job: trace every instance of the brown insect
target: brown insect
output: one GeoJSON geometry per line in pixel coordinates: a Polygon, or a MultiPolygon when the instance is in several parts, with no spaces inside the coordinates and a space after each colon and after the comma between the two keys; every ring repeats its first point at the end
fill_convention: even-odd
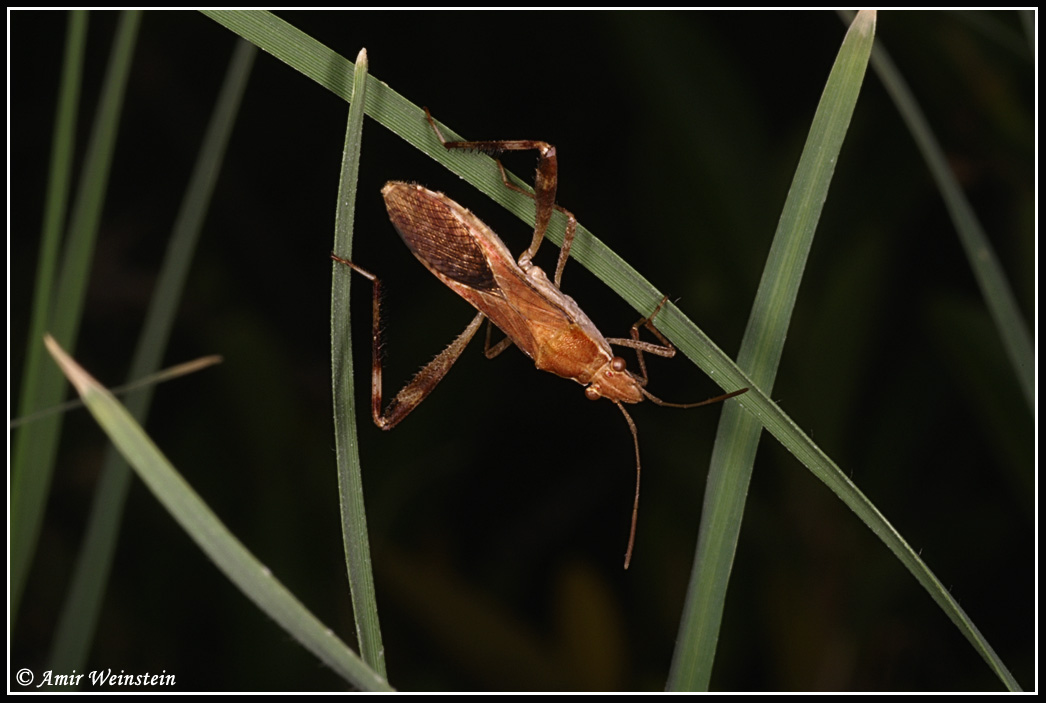
{"type": "Polygon", "coordinates": [[[696,403],[680,404],[663,401],[646,391],[647,375],[643,351],[671,358],[677,351],[652,324],[665,299],[660,302],[654,312],[633,325],[629,339],[605,338],[574,300],[560,291],[560,283],[576,228],[575,216],[556,204],[557,160],[555,147],[543,141],[446,141],[426,108],[426,117],[440,142],[448,149],[469,149],[492,153],[510,150],[535,150],[540,154],[533,195],[510,183],[499,160],[498,164],[504,184],[535,199],[536,219],[531,245],[516,261],[500,238],[474,214],[446,196],[417,185],[393,181],[386,184],[382,191],[392,223],[414,255],[440,280],[480,311],[459,337],[425,367],[382,409],[382,370],[380,360],[380,283],[377,277],[351,262],[332,254],[332,258],[367,277],[373,283],[372,372],[372,416],[377,427],[390,430],[423,401],[449,370],[486,318],[508,336],[492,347],[488,325],[484,354],[492,359],[513,343],[541,369],[583,384],[588,399],[608,398],[621,410],[634,438],[637,472],[636,489],[624,567],[628,569],[634,544],[639,501],[640,463],[637,428],[622,403],[639,403],[645,398],[665,407],[691,408],[718,402],[746,392],[746,388],[696,403]],[[554,208],[567,216],[567,227],[552,283],[542,269],[531,263],[544,237],[554,208]],[[624,359],[612,353],[611,344],[633,348],[637,353],[640,375],[628,371],[624,359]],[[647,327],[662,344],[640,341],[639,327],[647,327]]]}

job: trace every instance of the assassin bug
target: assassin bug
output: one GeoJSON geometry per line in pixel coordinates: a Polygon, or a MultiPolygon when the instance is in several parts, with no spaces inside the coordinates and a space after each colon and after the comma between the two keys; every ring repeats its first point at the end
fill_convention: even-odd
{"type": "Polygon", "coordinates": [[[651,315],[632,325],[630,339],[604,337],[571,297],[561,292],[560,283],[576,228],[576,220],[570,212],[555,204],[558,165],[555,147],[543,141],[446,141],[426,107],[425,116],[443,147],[497,153],[504,151],[537,150],[539,157],[533,195],[510,183],[501,164],[497,161],[505,186],[528,195],[535,200],[536,220],[531,245],[515,260],[500,238],[471,212],[443,194],[413,184],[391,181],[382,190],[390,219],[405,243],[426,268],[480,312],[453,342],[411,380],[382,410],[382,369],[380,359],[380,279],[351,262],[332,253],[332,258],[368,278],[373,284],[372,371],[372,417],[378,428],[391,429],[424,400],[456,361],[485,319],[489,319],[484,354],[491,359],[513,344],[534,361],[536,367],[582,384],[589,399],[609,398],[621,411],[633,436],[636,459],[636,488],[624,568],[628,569],[634,544],[639,501],[640,463],[637,428],[622,403],[639,403],[645,398],[667,407],[690,408],[716,403],[746,392],[746,388],[695,403],[684,404],[665,402],[646,391],[647,375],[643,351],[670,358],[677,351],[652,323],[665,301],[664,297],[651,315]],[[567,226],[553,281],[532,260],[545,235],[553,209],[567,216],[567,226]],[[611,344],[633,348],[637,353],[640,375],[628,371],[624,359],[612,353],[611,344]],[[507,336],[494,346],[490,345],[490,324],[499,327],[507,336]],[[660,345],[639,340],[639,327],[646,327],[659,339],[660,345]]]}

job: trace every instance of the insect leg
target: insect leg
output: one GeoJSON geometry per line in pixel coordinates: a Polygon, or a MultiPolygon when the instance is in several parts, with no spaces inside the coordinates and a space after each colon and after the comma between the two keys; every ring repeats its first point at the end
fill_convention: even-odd
{"type": "Polygon", "coordinates": [[[492,330],[494,327],[493,323],[488,320],[484,349],[484,353],[487,359],[492,359],[499,355],[512,344],[511,338],[507,336],[496,344],[492,346],[491,341],[492,330]]]}
{"type": "Polygon", "coordinates": [[[401,389],[382,412],[382,371],[380,355],[381,346],[380,323],[380,280],[375,276],[350,261],[331,254],[333,260],[351,268],[370,280],[373,285],[372,312],[372,385],[371,409],[374,423],[383,430],[389,430],[400,422],[426,398],[443,378],[477,332],[485,316],[480,312],[459,336],[444,350],[416,374],[414,378],[401,389]]]}
{"type": "Polygon", "coordinates": [[[497,161],[502,180],[506,187],[526,195],[535,201],[535,226],[531,244],[519,257],[518,264],[525,269],[536,254],[545,234],[554,208],[567,216],[567,224],[554,278],[555,286],[559,287],[564,269],[576,230],[576,219],[572,213],[554,203],[557,186],[558,162],[555,146],[543,141],[529,140],[448,141],[443,136],[427,108],[425,108],[426,118],[443,146],[449,149],[475,150],[494,155],[507,151],[537,150],[539,155],[533,194],[512,183],[507,176],[501,162],[497,161]]]}
{"type": "Polygon", "coordinates": [[[653,320],[667,300],[667,295],[660,301],[652,314],[637,321],[630,330],[630,339],[618,338],[607,338],[608,343],[635,349],[640,367],[640,374],[642,383],[644,386],[648,378],[643,353],[644,351],[668,358],[674,357],[677,349],[653,326],[653,320]],[[639,337],[639,328],[644,326],[652,332],[662,344],[657,344],[641,341],[639,337]]]}
{"type": "Polygon", "coordinates": [[[642,318],[633,325],[630,332],[631,339],[617,338],[607,338],[607,342],[614,345],[623,346],[635,349],[639,363],[641,373],[636,377],[639,382],[640,392],[648,399],[661,406],[683,408],[692,408],[717,403],[747,392],[748,388],[738,390],[694,403],[673,403],[664,401],[648,392],[645,387],[648,380],[648,376],[643,355],[644,351],[668,358],[673,358],[677,350],[666,337],[654,326],[653,321],[667,300],[667,295],[661,299],[650,317],[642,318]],[[639,327],[645,327],[651,331],[662,344],[649,343],[639,340],[639,327]]]}

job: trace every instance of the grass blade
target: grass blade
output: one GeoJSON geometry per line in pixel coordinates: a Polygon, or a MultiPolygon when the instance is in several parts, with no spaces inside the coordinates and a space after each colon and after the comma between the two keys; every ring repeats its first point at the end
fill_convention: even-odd
{"type": "MultiPolygon", "coordinates": [[[[161,364],[182,295],[199,236],[256,52],[253,45],[239,41],[232,58],[179,213],[132,362],[129,377],[138,378],[153,373],[161,364]]],[[[113,558],[132,474],[130,468],[113,446],[108,446],[72,583],[63,606],[50,657],[52,669],[64,671],[83,670],[97,624],[113,558]]],[[[131,395],[127,401],[128,410],[139,424],[145,423],[154,389],[146,388],[131,395]]]]}
{"type": "Polygon", "coordinates": [[[863,79],[874,36],[875,14],[864,13],[852,24],[828,80],[798,166],[778,226],[742,344],[738,362],[749,373],[755,386],[748,395],[728,404],[721,418],[707,484],[697,549],[668,686],[670,690],[708,690],[723,609],[758,443],[768,412],[769,400],[798,291],[820,214],[863,79]],[[739,412],[744,405],[754,406],[754,415],[739,412]]]}
{"type": "MultiPolygon", "coordinates": [[[[53,286],[57,292],[50,304],[45,300],[34,301],[34,320],[46,315],[48,328],[65,346],[74,347],[80,325],[85,293],[120,117],[140,16],[137,11],[122,14],[115,38],[72,212],[61,271],[53,286]]],[[[27,426],[19,430],[14,439],[11,494],[11,610],[16,618],[36,546],[50,487],[62,418],[58,415],[27,426]]],[[[24,416],[59,403],[65,388],[64,378],[55,369],[42,365],[43,346],[38,339],[31,340],[19,413],[24,416]]],[[[62,100],[62,110],[75,110],[73,88],[67,85],[68,97],[62,100]]],[[[66,137],[58,136],[55,150],[65,153],[60,159],[68,159],[66,137]]],[[[48,206],[55,209],[46,217],[50,223],[60,216],[61,206],[56,202],[48,206]]],[[[70,42],[81,42],[78,27],[70,42]]],[[[41,268],[51,268],[45,257],[41,259],[41,268]]],[[[71,127],[67,119],[60,121],[63,130],[71,127]]],[[[59,186],[54,192],[56,201],[62,198],[59,186]]],[[[79,80],[68,76],[68,82],[79,80]]]]}
{"type": "Polygon", "coordinates": [[[370,669],[343,643],[308,611],[228,530],[163,455],[120,403],[78,365],[48,336],[45,341],[48,349],[79,394],[95,419],[150,490],[221,571],[260,608],[331,668],[364,690],[391,690],[384,678],[370,669]]]}
{"type": "MultiPolygon", "coordinates": [[[[356,427],[357,416],[354,403],[354,378],[351,348],[350,287],[350,271],[335,263],[332,267],[331,340],[333,403],[340,503],[343,527],[343,541],[357,634],[362,657],[375,671],[385,675],[385,663],[371,563],[356,427]]],[[[354,100],[349,110],[337,206],[334,251],[346,257],[351,257],[357,179],[364,117],[363,100],[354,100]]],[[[361,50],[356,62],[353,95],[363,96],[368,74],[365,50],[361,50]]]]}
{"type": "Polygon", "coordinates": [[[833,462],[769,398],[786,331],[813,236],[869,57],[874,29],[874,15],[866,13],[854,20],[826,87],[784,209],[739,357],[739,364],[748,369],[757,387],[724,409],[708,481],[697,552],[669,685],[672,690],[707,690],[728,582],[758,441],[763,426],[843,500],[888,547],[924,587],[1010,690],[1020,690],[1016,681],[957,602],[889,522],[833,462]],[[751,414],[741,414],[742,406],[750,406],[751,414]]]}
{"type": "Polygon", "coordinates": [[[1029,408],[1035,410],[1035,361],[1031,336],[1012,289],[992,244],[957,179],[919,104],[887,52],[880,46],[873,51],[871,61],[874,69],[889,93],[921,152],[944,200],[973,273],[1005,349],[1029,408]]]}

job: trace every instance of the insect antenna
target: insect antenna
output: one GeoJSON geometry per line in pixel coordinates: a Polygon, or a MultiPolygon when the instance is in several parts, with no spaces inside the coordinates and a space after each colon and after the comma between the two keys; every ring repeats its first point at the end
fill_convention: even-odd
{"type": "MultiPolygon", "coordinates": [[[[630,532],[624,563],[624,569],[628,570],[633,550],[637,523],[640,488],[641,467],[637,427],[634,422],[620,401],[613,400],[624,416],[633,436],[635,449],[636,465],[636,485],[630,532]]],[[[711,398],[700,402],[683,404],[664,401],[653,395],[640,385],[639,389],[646,398],[661,406],[679,408],[692,408],[717,403],[747,392],[748,388],[741,389],[736,391],[711,398]]]]}
{"type": "Polygon", "coordinates": [[[691,408],[703,406],[724,401],[735,396],[741,395],[749,390],[748,388],[742,389],[694,403],[675,403],[662,400],[647,391],[644,387],[640,386],[640,390],[643,395],[654,403],[664,407],[685,408],[691,408]]]}
{"type": "Polygon", "coordinates": [[[640,476],[641,472],[639,448],[637,428],[621,402],[614,400],[615,405],[620,409],[626,420],[633,436],[635,449],[636,465],[636,485],[629,539],[627,546],[624,563],[624,569],[628,570],[633,550],[637,523],[640,488],[640,476]]]}

